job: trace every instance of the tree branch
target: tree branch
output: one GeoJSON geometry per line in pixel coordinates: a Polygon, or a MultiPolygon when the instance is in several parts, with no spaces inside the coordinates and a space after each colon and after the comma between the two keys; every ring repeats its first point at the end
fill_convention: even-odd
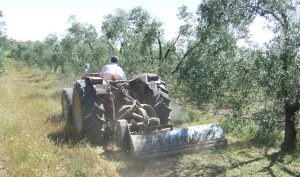
{"type": "Polygon", "coordinates": [[[251,8],[256,11],[256,13],[260,15],[261,16],[270,15],[282,25],[284,24],[284,23],[277,14],[274,13],[274,11],[271,11],[264,8],[258,5],[261,5],[259,4],[255,5],[257,6],[248,6],[251,8]]]}
{"type": "Polygon", "coordinates": [[[171,51],[172,51],[177,42],[181,35],[179,34],[176,39],[170,47],[169,47],[164,56],[164,59],[166,59],[171,51]]]}
{"type": "Polygon", "coordinates": [[[172,71],[172,75],[176,73],[177,72],[179,68],[182,64],[185,58],[198,46],[202,40],[201,40],[198,42],[193,46],[187,50],[187,51],[181,59],[174,70],[172,71]]]}
{"type": "Polygon", "coordinates": [[[104,39],[100,38],[100,40],[108,44],[111,48],[114,54],[115,51],[114,46],[108,41],[104,39]]]}
{"type": "Polygon", "coordinates": [[[159,60],[162,60],[162,45],[159,37],[158,35],[157,39],[159,47],[159,60]]]}
{"type": "Polygon", "coordinates": [[[94,50],[91,44],[91,42],[92,41],[88,40],[88,44],[92,52],[94,52],[94,50]]]}

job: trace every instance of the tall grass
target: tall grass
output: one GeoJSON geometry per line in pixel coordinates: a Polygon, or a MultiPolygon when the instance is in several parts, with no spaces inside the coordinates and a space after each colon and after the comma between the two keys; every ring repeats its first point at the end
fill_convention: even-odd
{"type": "Polygon", "coordinates": [[[281,129],[279,128],[274,128],[267,126],[263,124],[259,124],[255,121],[251,119],[243,119],[242,117],[238,118],[236,116],[232,115],[228,115],[228,116],[221,120],[220,124],[224,130],[227,134],[230,133],[234,136],[245,141],[253,142],[251,144],[255,145],[267,147],[278,147],[282,141],[283,139],[283,133],[281,129]]]}

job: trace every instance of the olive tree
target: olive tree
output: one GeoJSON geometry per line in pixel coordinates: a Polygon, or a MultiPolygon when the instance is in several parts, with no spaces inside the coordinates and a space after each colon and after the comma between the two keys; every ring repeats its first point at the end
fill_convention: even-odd
{"type": "Polygon", "coordinates": [[[114,48],[114,54],[120,56],[123,60],[127,61],[120,64],[124,66],[124,70],[129,74],[135,74],[143,72],[153,72],[157,73],[159,69],[160,65],[163,60],[163,40],[162,36],[163,34],[162,25],[160,21],[154,18],[145,10],[140,7],[136,7],[127,12],[124,10],[118,9],[114,14],[110,14],[106,16],[104,21],[102,25],[102,32],[103,36],[114,48]]]}
{"type": "MultiPolygon", "coordinates": [[[[2,38],[5,38],[4,33],[5,35],[4,22],[2,21],[0,21],[0,42],[1,40],[0,45],[0,73],[1,75],[4,71],[3,65],[4,55],[4,51],[2,50],[3,44],[4,39],[2,38]]],[[[3,17],[2,11],[0,9],[0,20],[1,18],[2,17],[3,17]]]]}
{"type": "Polygon", "coordinates": [[[0,47],[2,47],[6,44],[4,43],[6,40],[6,28],[5,28],[6,26],[4,20],[2,20],[3,16],[3,13],[0,9],[0,47]]]}
{"type": "Polygon", "coordinates": [[[282,105],[284,111],[285,123],[285,137],[281,148],[285,150],[294,149],[296,146],[296,136],[295,121],[296,115],[300,108],[299,100],[300,98],[300,82],[299,78],[300,72],[300,62],[299,58],[300,40],[300,36],[299,31],[300,27],[299,10],[297,13],[297,8],[299,8],[299,4],[292,0],[286,1],[275,0],[269,1],[264,1],[258,0],[251,3],[249,8],[253,9],[255,13],[264,17],[273,23],[272,29],[276,36],[266,47],[267,48],[263,56],[257,58],[257,68],[260,73],[259,82],[269,96],[275,99],[278,104],[282,105]]]}
{"type": "MultiPolygon", "coordinates": [[[[184,31],[191,36],[186,40],[187,47],[179,62],[172,73],[178,74],[179,80],[188,86],[192,91],[186,92],[193,100],[199,104],[215,101],[226,100],[234,108],[243,109],[248,102],[247,96],[251,93],[258,93],[254,90],[259,89],[264,90],[258,94],[263,94],[272,104],[280,107],[283,111],[285,119],[285,137],[282,146],[282,150],[294,149],[296,146],[296,138],[295,121],[296,115],[299,110],[299,76],[300,72],[299,55],[299,12],[297,12],[299,5],[294,1],[270,0],[272,1],[256,0],[244,1],[232,0],[228,1],[208,0],[201,3],[196,13],[197,22],[192,23],[187,21],[184,31]],[[240,57],[240,50],[236,43],[238,39],[248,36],[248,27],[258,15],[270,21],[270,27],[273,31],[275,35],[273,40],[266,44],[264,49],[246,49],[252,51],[246,60],[240,57]],[[197,31],[194,33],[187,33],[191,31],[197,31]]],[[[183,19],[190,14],[185,12],[187,8],[182,8],[180,14],[183,19]]]]}

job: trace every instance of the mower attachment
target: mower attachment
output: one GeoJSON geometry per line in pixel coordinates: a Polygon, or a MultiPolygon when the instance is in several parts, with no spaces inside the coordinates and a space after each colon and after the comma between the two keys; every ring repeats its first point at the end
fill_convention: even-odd
{"type": "Polygon", "coordinates": [[[146,134],[136,134],[130,133],[130,126],[128,125],[126,120],[119,120],[119,125],[123,124],[123,136],[118,134],[125,141],[120,141],[124,150],[128,151],[132,155],[139,158],[144,157],[168,156],[188,152],[193,152],[201,149],[212,148],[220,146],[223,146],[227,144],[223,130],[219,125],[215,124],[210,124],[193,126],[186,128],[180,128],[172,130],[163,130],[153,131],[146,134]]]}

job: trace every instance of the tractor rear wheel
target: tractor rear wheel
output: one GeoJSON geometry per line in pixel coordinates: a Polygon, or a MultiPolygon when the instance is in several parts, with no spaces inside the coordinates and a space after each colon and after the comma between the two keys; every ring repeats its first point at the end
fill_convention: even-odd
{"type": "Polygon", "coordinates": [[[64,88],[61,95],[62,114],[62,118],[63,120],[72,121],[72,98],[73,88],[64,88]]]}
{"type": "Polygon", "coordinates": [[[86,84],[84,80],[80,80],[75,83],[73,94],[73,107],[72,111],[73,115],[73,123],[75,131],[77,136],[87,138],[93,145],[101,143],[103,138],[104,128],[103,129],[104,123],[104,117],[103,100],[101,96],[97,96],[91,84],[86,84]]]}
{"type": "Polygon", "coordinates": [[[163,82],[159,80],[155,86],[151,88],[149,87],[146,88],[145,93],[146,104],[148,104],[154,108],[156,113],[156,115],[160,120],[161,125],[163,125],[168,124],[169,120],[169,115],[171,110],[169,107],[170,99],[168,95],[168,92],[165,87],[164,82],[163,82]]]}

